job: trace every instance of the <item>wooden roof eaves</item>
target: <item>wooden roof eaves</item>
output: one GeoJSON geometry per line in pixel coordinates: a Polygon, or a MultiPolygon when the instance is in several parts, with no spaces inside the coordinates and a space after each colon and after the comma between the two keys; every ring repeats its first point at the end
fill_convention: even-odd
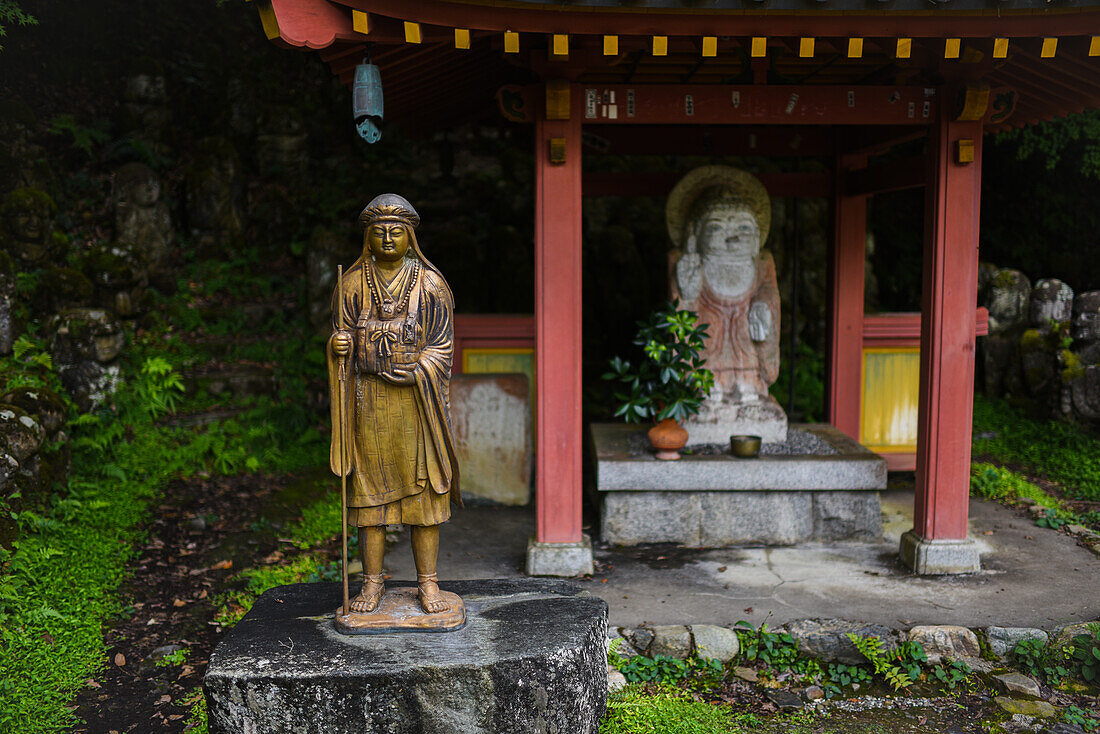
{"type": "Polygon", "coordinates": [[[1100,7],[1011,10],[998,7],[980,11],[929,10],[925,11],[851,10],[760,10],[750,9],[701,12],[647,8],[609,8],[555,6],[538,8],[495,4],[491,6],[431,0],[331,0],[348,7],[393,18],[437,26],[547,34],[560,33],[599,35],[735,36],[936,37],[1026,37],[1100,34],[1100,7]]]}
{"type": "Polygon", "coordinates": [[[1058,73],[1050,74],[1049,70],[1061,71],[1058,67],[1052,65],[1036,66],[1017,62],[1004,67],[1000,70],[1009,76],[1030,78],[1039,86],[1045,88],[1053,95],[1068,95],[1072,99],[1079,99],[1086,97],[1095,99],[1100,97],[1100,85],[1071,79],[1058,79],[1058,73]]]}
{"type": "Polygon", "coordinates": [[[1061,91],[1053,91],[1041,80],[1037,80],[1033,77],[1007,74],[991,76],[989,80],[999,82],[1027,95],[1030,100],[1043,100],[1056,103],[1068,112],[1076,112],[1081,110],[1085,105],[1083,98],[1065,94],[1061,91]]]}

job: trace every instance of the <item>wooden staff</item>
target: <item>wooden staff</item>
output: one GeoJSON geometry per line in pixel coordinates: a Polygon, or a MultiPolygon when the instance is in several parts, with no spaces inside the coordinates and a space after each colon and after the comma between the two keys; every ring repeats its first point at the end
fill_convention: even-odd
{"type": "MultiPolygon", "coordinates": [[[[348,468],[345,463],[347,461],[346,448],[347,435],[346,372],[345,364],[347,355],[341,355],[338,367],[338,395],[340,415],[340,438],[339,443],[341,474],[341,507],[342,549],[341,560],[343,595],[342,611],[344,616],[349,615],[349,586],[347,557],[348,547],[347,520],[347,498],[346,489],[348,468]]],[[[344,319],[343,302],[344,296],[342,288],[342,265],[338,265],[337,307],[339,308],[339,323],[342,328],[344,319]]]]}

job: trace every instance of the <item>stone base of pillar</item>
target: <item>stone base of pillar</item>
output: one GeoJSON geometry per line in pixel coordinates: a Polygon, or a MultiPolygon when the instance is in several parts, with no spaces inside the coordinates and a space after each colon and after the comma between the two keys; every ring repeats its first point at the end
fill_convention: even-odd
{"type": "Polygon", "coordinates": [[[590,575],[594,572],[592,547],[590,537],[586,534],[582,534],[582,541],[573,543],[538,542],[533,535],[529,540],[526,559],[526,574],[533,576],[547,576],[568,577],[584,575],[590,575]]]}
{"type": "Polygon", "coordinates": [[[972,573],[980,571],[980,558],[977,544],[972,540],[931,540],[923,538],[912,530],[905,533],[901,538],[899,551],[902,562],[919,575],[938,575],[972,573]]]}

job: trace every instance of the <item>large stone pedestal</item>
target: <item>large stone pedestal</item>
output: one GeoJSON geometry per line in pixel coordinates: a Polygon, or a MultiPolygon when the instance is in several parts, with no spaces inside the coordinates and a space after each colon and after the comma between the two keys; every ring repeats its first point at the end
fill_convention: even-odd
{"type": "Polygon", "coordinates": [[[415,632],[348,636],[334,630],[333,612],[340,604],[340,584],[319,583],[284,586],[266,592],[214,650],[204,681],[211,731],[229,734],[389,734],[571,732],[595,734],[606,705],[606,657],[607,605],[601,599],[583,594],[570,582],[534,579],[451,582],[440,586],[461,596],[467,605],[467,625],[458,631],[432,634],[415,632]]]}
{"type": "Polygon", "coordinates": [[[783,443],[787,440],[788,423],[787,416],[774,397],[767,395],[754,403],[718,402],[706,401],[701,412],[684,424],[692,443],[706,444],[715,443],[727,443],[731,435],[759,435],[764,443],[783,443]]]}
{"type": "Polygon", "coordinates": [[[727,453],[691,453],[676,461],[659,461],[643,447],[645,426],[594,424],[590,427],[597,467],[596,485],[601,500],[601,532],[604,542],[625,545],[663,541],[705,548],[747,543],[786,544],[817,540],[876,540],[881,538],[880,490],[886,488],[886,461],[827,424],[792,425],[789,453],[764,455],[754,459],[740,459],[727,453]]]}

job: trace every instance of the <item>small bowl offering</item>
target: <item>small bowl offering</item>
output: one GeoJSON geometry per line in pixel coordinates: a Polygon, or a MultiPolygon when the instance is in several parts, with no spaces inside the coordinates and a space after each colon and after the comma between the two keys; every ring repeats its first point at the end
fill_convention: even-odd
{"type": "Polygon", "coordinates": [[[731,453],[735,456],[741,458],[755,458],[759,455],[761,444],[761,437],[754,435],[734,435],[730,437],[731,453]]]}

